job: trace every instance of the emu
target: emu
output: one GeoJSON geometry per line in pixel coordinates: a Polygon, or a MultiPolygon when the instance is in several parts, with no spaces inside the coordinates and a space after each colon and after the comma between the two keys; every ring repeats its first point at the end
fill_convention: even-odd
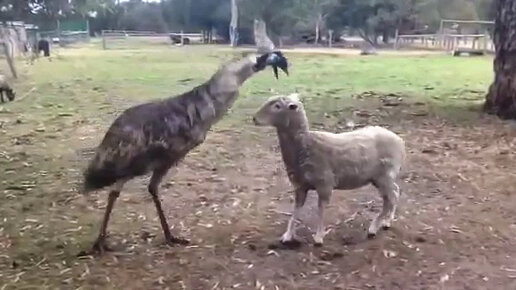
{"type": "Polygon", "coordinates": [[[5,102],[4,95],[7,97],[8,101],[13,101],[15,98],[15,93],[8,81],[6,76],[4,75],[0,75],[0,99],[3,104],[5,102]]]}
{"type": "Polygon", "coordinates": [[[309,130],[308,121],[302,104],[298,99],[297,93],[289,96],[276,96],[269,99],[256,113],[253,118],[255,124],[261,126],[272,126],[276,128],[281,150],[282,157],[290,180],[295,190],[295,200],[294,211],[288,223],[286,232],[280,237],[283,244],[298,243],[295,238],[295,222],[299,215],[299,211],[305,202],[308,190],[316,190],[318,194],[318,218],[314,240],[316,245],[322,245],[325,234],[323,219],[324,209],[329,202],[333,189],[347,190],[358,188],[372,183],[378,190],[383,199],[383,211],[371,222],[368,232],[370,236],[375,236],[380,227],[389,228],[394,217],[400,194],[396,181],[405,158],[405,148],[404,141],[394,133],[388,130],[377,126],[364,128],[349,132],[337,134],[326,132],[309,130]]]}
{"type": "Polygon", "coordinates": [[[125,183],[134,177],[153,172],[147,189],[151,195],[157,211],[167,244],[188,244],[187,240],[172,236],[158,196],[159,184],[170,168],[179,162],[194,148],[203,143],[211,126],[221,119],[237,98],[239,87],[249,78],[269,65],[274,68],[279,67],[288,75],[287,60],[280,51],[276,51],[256,57],[247,58],[228,63],[220,68],[208,81],[181,95],[132,107],[123,112],[111,125],[84,173],[84,182],[81,191],[85,193],[112,185],[108,198],[108,202],[98,237],[90,252],[102,254],[111,249],[105,244],[107,226],[113,206],[125,183]]]}

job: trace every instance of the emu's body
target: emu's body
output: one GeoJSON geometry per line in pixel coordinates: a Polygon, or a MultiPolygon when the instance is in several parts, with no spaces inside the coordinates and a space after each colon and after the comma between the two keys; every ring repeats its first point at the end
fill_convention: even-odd
{"type": "Polygon", "coordinates": [[[13,101],[15,98],[15,93],[11,86],[10,85],[5,75],[0,75],[0,99],[2,103],[5,102],[4,95],[7,97],[8,101],[13,101]]]}
{"type": "Polygon", "coordinates": [[[106,186],[114,185],[110,193],[104,219],[99,236],[92,250],[102,252],[107,249],[104,243],[106,233],[106,229],[112,207],[119,194],[125,182],[137,176],[152,172],[152,176],[148,188],[157,209],[166,240],[170,243],[188,243],[184,239],[175,238],[171,234],[158,197],[158,187],[162,179],[171,167],[181,160],[191,150],[203,142],[209,129],[223,116],[234,102],[238,94],[239,87],[250,77],[258,71],[264,69],[266,65],[264,56],[255,60],[250,58],[230,63],[221,68],[205,83],[181,95],[163,100],[140,105],[128,109],[113,122],[97,150],[96,155],[85,172],[84,192],[102,188],[106,186]]]}
{"type": "Polygon", "coordinates": [[[333,190],[337,189],[344,190],[358,188],[371,183],[377,187],[384,200],[383,212],[369,226],[369,234],[374,235],[381,226],[389,227],[394,215],[399,196],[399,189],[395,182],[405,157],[404,141],[394,133],[381,127],[368,127],[350,132],[336,134],[318,131],[310,131],[305,113],[300,102],[292,97],[280,97],[269,100],[255,116],[255,123],[265,125],[272,125],[276,127],[281,149],[282,156],[290,179],[295,188],[295,206],[294,213],[282,238],[283,243],[293,240],[295,230],[294,223],[300,209],[304,204],[308,190],[317,190],[319,198],[319,221],[314,239],[316,243],[322,244],[324,235],[323,217],[324,207],[328,203],[333,190]]]}

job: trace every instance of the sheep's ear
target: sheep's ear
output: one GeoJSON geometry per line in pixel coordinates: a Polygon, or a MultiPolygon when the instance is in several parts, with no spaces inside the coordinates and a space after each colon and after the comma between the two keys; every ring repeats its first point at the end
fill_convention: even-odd
{"type": "Polygon", "coordinates": [[[288,105],[288,109],[291,110],[296,110],[298,109],[298,105],[295,103],[291,103],[288,105]]]}

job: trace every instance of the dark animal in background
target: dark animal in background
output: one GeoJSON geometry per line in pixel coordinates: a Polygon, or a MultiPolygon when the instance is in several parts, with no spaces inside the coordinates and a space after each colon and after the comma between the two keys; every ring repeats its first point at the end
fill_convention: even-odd
{"type": "Polygon", "coordinates": [[[4,75],[0,75],[0,99],[3,104],[5,102],[4,95],[7,97],[8,101],[13,101],[15,98],[15,93],[11,86],[10,87],[9,83],[4,75]]]}
{"type": "Polygon", "coordinates": [[[50,45],[49,41],[45,40],[39,40],[37,46],[37,51],[39,55],[43,50],[45,58],[50,56],[50,45]]]}
{"type": "Polygon", "coordinates": [[[252,75],[270,65],[274,68],[279,67],[288,75],[287,60],[281,52],[277,51],[258,56],[231,62],[222,67],[205,83],[179,96],[140,105],[127,109],[112,124],[98,148],[95,156],[84,173],[83,193],[109,186],[113,186],[109,194],[108,202],[99,235],[90,253],[102,253],[108,249],[105,244],[106,230],[111,210],[125,183],[132,178],[153,172],[148,189],[155,204],[167,244],[188,244],[187,240],[175,237],[171,233],[158,196],[159,184],[170,168],[183,159],[188,152],[202,143],[212,125],[221,119],[237,98],[240,86],[252,75]]]}

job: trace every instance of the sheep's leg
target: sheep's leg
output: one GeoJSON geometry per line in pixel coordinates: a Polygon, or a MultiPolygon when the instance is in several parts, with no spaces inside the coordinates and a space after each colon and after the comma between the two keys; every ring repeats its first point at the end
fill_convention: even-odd
{"type": "Polygon", "coordinates": [[[306,200],[307,194],[307,190],[305,189],[300,188],[295,190],[295,201],[294,210],[292,215],[288,222],[287,228],[286,232],[282,235],[281,240],[282,243],[287,243],[292,241],[295,240],[296,222],[299,216],[300,211],[304,204],[306,200]]]}
{"type": "Polygon", "coordinates": [[[0,99],[2,103],[6,102],[4,100],[4,94],[3,90],[0,90],[0,99]]]}
{"type": "Polygon", "coordinates": [[[389,179],[383,182],[377,182],[376,184],[381,195],[383,199],[383,205],[382,212],[372,221],[368,230],[368,235],[371,237],[375,236],[378,231],[381,227],[387,228],[391,227],[391,223],[394,217],[395,212],[396,208],[399,198],[399,188],[394,181],[389,179]]]}
{"type": "Polygon", "coordinates": [[[161,184],[162,179],[167,173],[169,168],[161,168],[155,170],[151,178],[149,186],[148,185],[148,190],[151,195],[155,205],[160,221],[165,238],[168,244],[182,244],[184,245],[189,243],[189,241],[181,238],[175,237],[171,234],[166,218],[164,214],[158,194],[158,189],[160,182],[161,184]]]}
{"type": "Polygon", "coordinates": [[[108,198],[108,202],[106,208],[104,216],[100,230],[99,235],[92,248],[89,254],[98,254],[102,255],[107,251],[113,251],[106,244],[105,242],[107,234],[107,228],[110,217],[111,212],[114,205],[126,181],[125,180],[116,182],[109,194],[108,198]]]}
{"type": "Polygon", "coordinates": [[[385,218],[382,222],[382,227],[387,229],[391,227],[391,224],[394,219],[399,199],[400,195],[400,191],[399,186],[395,183],[393,183],[393,192],[394,192],[392,196],[394,198],[391,203],[393,205],[391,210],[389,216],[385,218]]]}
{"type": "Polygon", "coordinates": [[[330,189],[317,189],[318,195],[318,210],[316,232],[314,236],[313,235],[314,241],[316,246],[320,246],[323,244],[323,240],[326,233],[324,226],[324,212],[325,208],[328,204],[330,199],[332,190],[330,189]]]}

